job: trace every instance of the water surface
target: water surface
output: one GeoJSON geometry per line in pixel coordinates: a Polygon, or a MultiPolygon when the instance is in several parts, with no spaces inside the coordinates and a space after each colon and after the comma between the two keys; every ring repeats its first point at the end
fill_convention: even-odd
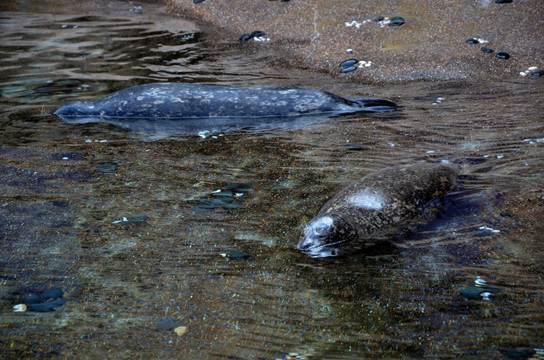
{"type": "Polygon", "coordinates": [[[2,335],[3,358],[287,358],[290,352],[301,358],[504,358],[508,348],[544,348],[543,246],[544,162],[543,88],[541,78],[508,78],[501,82],[420,82],[386,87],[347,82],[319,73],[280,68],[274,58],[253,53],[239,43],[212,39],[206,29],[164,16],[159,8],[144,2],[142,15],[130,3],[113,2],[108,9],[85,2],[79,10],[60,0],[37,5],[22,2],[2,6],[0,51],[1,201],[0,207],[2,335]],[[403,107],[390,115],[352,115],[302,128],[152,137],[105,124],[67,124],[51,114],[62,103],[77,100],[90,101],[128,86],[159,81],[178,81],[251,86],[296,86],[323,89],[347,97],[369,96],[392,99],[403,107]],[[459,184],[430,222],[399,233],[392,243],[344,257],[311,259],[293,249],[303,226],[329,198],[352,181],[382,167],[419,161],[458,163],[463,168],[459,184]],[[54,313],[12,312],[23,293],[36,292],[51,286],[62,287],[68,303],[54,313]],[[466,299],[459,292],[485,280],[490,299],[466,299]],[[156,322],[168,317],[189,328],[185,335],[157,329],[156,322]],[[218,201],[217,189],[236,189],[236,196],[218,201]],[[225,256],[235,251],[247,251],[249,260],[225,256]]]}

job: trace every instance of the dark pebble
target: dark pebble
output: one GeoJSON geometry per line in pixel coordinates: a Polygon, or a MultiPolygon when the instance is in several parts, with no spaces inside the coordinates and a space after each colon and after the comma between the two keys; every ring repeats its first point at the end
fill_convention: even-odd
{"type": "Polygon", "coordinates": [[[472,286],[460,290],[460,295],[469,299],[477,300],[481,300],[482,299],[481,294],[486,291],[480,287],[472,286]]]}
{"type": "Polygon", "coordinates": [[[351,50],[348,50],[348,54],[353,54],[354,53],[353,50],[349,49],[351,50]]]}
{"type": "Polygon", "coordinates": [[[48,312],[57,310],[59,308],[68,302],[64,299],[58,298],[57,299],[50,301],[39,303],[37,303],[29,304],[29,310],[39,312],[48,312]]]}
{"type": "Polygon", "coordinates": [[[524,360],[528,359],[534,355],[535,355],[536,351],[533,349],[521,347],[511,347],[513,348],[508,348],[504,350],[507,359],[514,360],[524,360]]]}
{"type": "Polygon", "coordinates": [[[59,153],[53,154],[52,153],[51,158],[55,160],[85,160],[85,156],[81,153],[75,152],[71,152],[69,153],[59,153]]]}
{"type": "Polygon", "coordinates": [[[97,172],[102,173],[113,173],[117,171],[118,166],[116,164],[110,163],[108,163],[98,166],[96,169],[97,172]]]}
{"type": "Polygon", "coordinates": [[[392,26],[400,26],[404,24],[405,23],[405,19],[403,17],[397,16],[392,18],[390,23],[387,25],[392,26]]]}
{"type": "Polygon", "coordinates": [[[38,303],[42,300],[41,299],[40,295],[33,293],[30,293],[23,295],[22,298],[23,303],[28,304],[38,303]]]}
{"type": "Polygon", "coordinates": [[[54,299],[63,297],[64,293],[59,287],[52,287],[44,292],[40,295],[42,300],[54,299]]]}
{"type": "Polygon", "coordinates": [[[262,31],[257,30],[259,31],[254,31],[249,35],[252,37],[261,37],[266,35],[266,33],[262,31]]]}
{"type": "Polygon", "coordinates": [[[344,68],[341,70],[339,71],[342,73],[346,73],[354,71],[358,68],[354,66],[349,66],[351,67],[344,68]]]}
{"type": "Polygon", "coordinates": [[[180,325],[175,320],[168,318],[165,319],[161,320],[156,323],[158,329],[165,330],[169,330],[174,329],[180,325]]]}
{"type": "Polygon", "coordinates": [[[243,42],[247,42],[247,41],[251,40],[252,36],[248,34],[245,34],[243,35],[238,39],[243,42]]]}
{"type": "Polygon", "coordinates": [[[466,42],[466,43],[471,44],[477,44],[479,43],[477,39],[473,38],[469,39],[466,42]]]}
{"type": "Polygon", "coordinates": [[[539,71],[534,71],[532,74],[532,76],[540,77],[544,76],[544,70],[537,70],[539,71]]]}
{"type": "Polygon", "coordinates": [[[497,53],[495,57],[499,59],[501,59],[506,60],[510,58],[510,55],[508,53],[504,52],[501,52],[497,53]]]}
{"type": "Polygon", "coordinates": [[[339,67],[341,67],[346,68],[354,65],[360,61],[356,59],[348,59],[350,60],[346,60],[341,63],[340,63],[339,67]]]}
{"type": "Polygon", "coordinates": [[[349,143],[351,144],[347,144],[346,147],[348,150],[355,151],[361,151],[365,149],[360,145],[356,144],[349,143]]]}
{"type": "Polygon", "coordinates": [[[226,257],[230,259],[240,260],[244,260],[250,258],[250,254],[244,251],[237,251],[233,250],[231,251],[227,251],[226,253],[226,257]]]}
{"type": "Polygon", "coordinates": [[[485,53],[490,53],[494,52],[494,50],[489,48],[483,47],[482,46],[481,51],[483,51],[485,53]]]}
{"type": "Polygon", "coordinates": [[[242,205],[238,203],[231,203],[229,204],[224,204],[221,206],[225,209],[229,210],[233,210],[241,208],[242,205]]]}
{"type": "Polygon", "coordinates": [[[511,3],[514,1],[512,0],[496,0],[495,3],[511,3]]]}
{"type": "Polygon", "coordinates": [[[374,19],[375,22],[377,22],[381,21],[385,19],[385,17],[381,16],[377,17],[379,18],[374,19]]]}
{"type": "Polygon", "coordinates": [[[197,4],[202,2],[205,0],[194,0],[194,3],[197,4]]]}
{"type": "Polygon", "coordinates": [[[55,200],[50,203],[54,206],[62,208],[67,208],[69,205],[70,204],[66,201],[61,201],[57,200],[56,202],[55,200]]]}

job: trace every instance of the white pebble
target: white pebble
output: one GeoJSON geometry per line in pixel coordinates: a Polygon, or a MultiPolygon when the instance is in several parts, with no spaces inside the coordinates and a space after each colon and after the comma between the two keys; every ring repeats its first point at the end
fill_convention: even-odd
{"type": "Polygon", "coordinates": [[[13,311],[18,312],[25,312],[27,309],[27,305],[23,304],[18,304],[13,307],[13,311]]]}
{"type": "Polygon", "coordinates": [[[486,283],[486,281],[485,280],[478,276],[476,280],[474,281],[476,285],[485,285],[486,283]]]}
{"type": "Polygon", "coordinates": [[[93,141],[91,139],[87,139],[85,140],[87,143],[91,143],[93,141]]]}
{"type": "Polygon", "coordinates": [[[481,296],[483,300],[485,300],[489,301],[490,300],[489,296],[490,298],[491,294],[490,292],[484,292],[479,295],[481,296]]]}
{"type": "Polygon", "coordinates": [[[436,100],[439,102],[441,102],[445,100],[446,99],[442,97],[438,97],[436,100]]]}
{"type": "Polygon", "coordinates": [[[528,70],[530,71],[534,71],[538,70],[538,67],[534,66],[533,67],[529,67],[528,70]]]}
{"type": "Polygon", "coordinates": [[[395,144],[393,143],[388,143],[389,146],[394,147],[395,147],[395,144]]]}
{"type": "Polygon", "coordinates": [[[434,150],[430,150],[425,153],[430,154],[435,153],[435,151],[434,150]]]}
{"type": "Polygon", "coordinates": [[[502,155],[497,155],[497,159],[500,159],[504,158],[504,155],[500,154],[502,155]]]}
{"type": "Polygon", "coordinates": [[[523,77],[527,76],[527,72],[520,72],[519,75],[523,77]]]}

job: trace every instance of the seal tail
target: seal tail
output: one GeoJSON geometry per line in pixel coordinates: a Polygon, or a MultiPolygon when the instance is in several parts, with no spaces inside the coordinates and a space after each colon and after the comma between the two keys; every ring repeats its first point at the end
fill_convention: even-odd
{"type": "Polygon", "coordinates": [[[361,107],[363,111],[375,113],[387,113],[395,111],[398,107],[397,104],[389,100],[384,99],[366,98],[359,98],[355,99],[347,99],[355,105],[353,106],[361,107]]]}

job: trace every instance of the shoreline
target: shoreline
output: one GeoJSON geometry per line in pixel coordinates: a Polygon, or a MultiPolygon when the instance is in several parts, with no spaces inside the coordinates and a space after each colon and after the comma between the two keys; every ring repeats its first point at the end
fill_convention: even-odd
{"type": "Polygon", "coordinates": [[[441,5],[431,1],[418,2],[418,7],[408,1],[372,1],[363,3],[351,0],[339,5],[328,0],[296,1],[282,2],[278,1],[208,0],[196,4],[192,1],[169,0],[165,1],[169,15],[190,19],[218,29],[216,35],[255,52],[273,52],[289,66],[326,72],[335,76],[372,83],[391,83],[411,81],[474,80],[495,80],[520,78],[520,73],[531,67],[542,69],[544,55],[540,29],[544,26],[544,10],[539,7],[537,1],[520,1],[507,4],[498,4],[487,1],[478,1],[470,4],[460,3],[441,5]],[[356,69],[347,73],[340,73],[340,63],[349,59],[357,59],[356,69]],[[263,30],[263,41],[239,41],[240,36],[263,30]],[[405,21],[401,26],[390,26],[391,18],[400,17],[405,21]],[[495,57],[500,52],[507,52],[511,57],[505,60],[495,57]],[[465,41],[472,38],[481,39],[481,43],[469,44],[465,41]],[[481,47],[492,49],[492,53],[482,52],[481,47]]]}

